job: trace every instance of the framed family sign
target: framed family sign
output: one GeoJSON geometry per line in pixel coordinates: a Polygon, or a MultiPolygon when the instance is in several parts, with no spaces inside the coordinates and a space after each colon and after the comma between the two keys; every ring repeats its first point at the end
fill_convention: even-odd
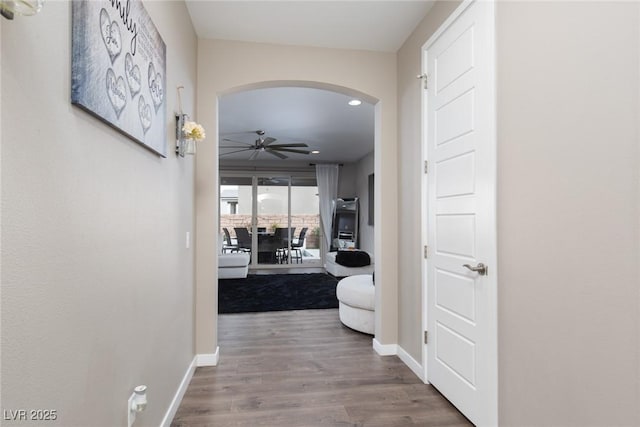
{"type": "Polygon", "coordinates": [[[166,122],[166,46],[140,0],[73,0],[72,5],[72,69],[71,102],[104,121],[129,137],[162,156],[167,157],[166,122]]]}

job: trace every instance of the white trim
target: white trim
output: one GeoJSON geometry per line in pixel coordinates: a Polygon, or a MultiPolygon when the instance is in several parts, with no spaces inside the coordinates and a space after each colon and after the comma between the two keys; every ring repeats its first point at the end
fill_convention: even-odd
{"type": "MultiPolygon", "coordinates": [[[[426,147],[426,143],[428,135],[427,128],[428,124],[427,115],[427,90],[421,83],[420,87],[421,93],[421,114],[420,119],[421,123],[421,147],[422,159],[419,168],[422,172],[421,187],[421,194],[422,198],[421,209],[421,249],[428,245],[428,230],[426,218],[428,210],[428,173],[424,173],[424,166],[428,160],[428,153],[426,147]]],[[[421,319],[421,334],[428,330],[427,310],[428,304],[427,293],[427,264],[428,260],[423,256],[421,264],[421,290],[422,294],[421,319]]],[[[425,382],[428,377],[427,346],[421,342],[422,375],[418,376],[425,379],[425,382]]],[[[425,44],[422,48],[422,72],[427,73],[427,64],[428,52],[425,44]]]]}
{"type": "Polygon", "coordinates": [[[189,366],[170,404],[160,425],[160,427],[169,427],[174,418],[177,411],[195,371],[196,367],[197,356],[195,356],[189,366]]]}
{"type": "Polygon", "coordinates": [[[398,354],[398,344],[381,344],[375,337],[373,340],[373,347],[376,352],[381,356],[390,356],[398,354]]]}
{"type": "Polygon", "coordinates": [[[459,16],[476,0],[466,0],[461,3],[441,25],[429,38],[426,43],[422,47],[423,52],[440,37],[459,16]]]}
{"type": "Polygon", "coordinates": [[[216,347],[215,353],[211,354],[197,354],[196,357],[197,363],[197,367],[217,366],[219,359],[219,347],[216,347]]]}
{"type": "Polygon", "coordinates": [[[397,349],[397,355],[401,361],[405,363],[418,378],[426,384],[428,383],[426,378],[424,375],[424,371],[422,365],[416,361],[413,357],[400,346],[398,344],[397,349]]]}

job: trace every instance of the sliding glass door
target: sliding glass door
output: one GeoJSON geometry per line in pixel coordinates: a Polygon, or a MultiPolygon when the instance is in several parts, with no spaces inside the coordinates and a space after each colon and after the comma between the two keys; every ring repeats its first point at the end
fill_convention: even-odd
{"type": "Polygon", "coordinates": [[[290,178],[286,176],[270,176],[268,177],[257,177],[256,216],[257,232],[258,264],[263,265],[270,265],[287,264],[289,260],[289,248],[293,232],[290,228],[289,214],[290,210],[289,197],[290,178]]]}
{"type": "Polygon", "coordinates": [[[224,239],[222,250],[225,252],[234,252],[238,251],[251,252],[252,244],[249,233],[252,223],[253,201],[253,186],[252,177],[235,177],[221,177],[219,193],[220,223],[220,232],[224,239]]]}
{"type": "Polygon", "coordinates": [[[241,174],[236,172],[229,175],[221,174],[220,199],[220,221],[221,233],[227,228],[230,238],[224,247],[251,252],[251,268],[278,268],[321,267],[319,228],[319,207],[317,186],[315,176],[307,174],[298,175],[284,174],[241,174]]]}
{"type": "Polygon", "coordinates": [[[320,251],[320,225],[319,208],[318,189],[315,175],[307,177],[301,176],[291,178],[291,223],[295,230],[296,237],[293,241],[293,246],[291,250],[291,257],[290,262],[295,265],[316,266],[322,266],[320,251]]]}

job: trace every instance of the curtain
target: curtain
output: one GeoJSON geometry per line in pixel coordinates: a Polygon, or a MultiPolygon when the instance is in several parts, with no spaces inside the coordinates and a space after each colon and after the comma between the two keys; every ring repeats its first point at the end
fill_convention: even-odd
{"type": "Polygon", "coordinates": [[[337,197],[339,168],[338,164],[316,164],[316,175],[319,197],[320,218],[327,251],[331,246],[331,237],[333,213],[333,206],[334,202],[337,197]]]}

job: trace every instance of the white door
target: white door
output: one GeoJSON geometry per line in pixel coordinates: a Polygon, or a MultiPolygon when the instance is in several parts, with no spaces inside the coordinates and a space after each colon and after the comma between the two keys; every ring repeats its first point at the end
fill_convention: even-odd
{"type": "Polygon", "coordinates": [[[428,82],[423,99],[426,109],[425,156],[428,161],[426,179],[426,243],[429,247],[426,263],[426,323],[429,341],[426,345],[426,378],[468,418],[475,424],[481,426],[497,425],[497,319],[496,210],[495,197],[496,175],[494,50],[494,6],[492,2],[471,2],[462,5],[424,47],[423,60],[428,82]],[[481,263],[487,266],[487,273],[474,271],[481,263]]]}

